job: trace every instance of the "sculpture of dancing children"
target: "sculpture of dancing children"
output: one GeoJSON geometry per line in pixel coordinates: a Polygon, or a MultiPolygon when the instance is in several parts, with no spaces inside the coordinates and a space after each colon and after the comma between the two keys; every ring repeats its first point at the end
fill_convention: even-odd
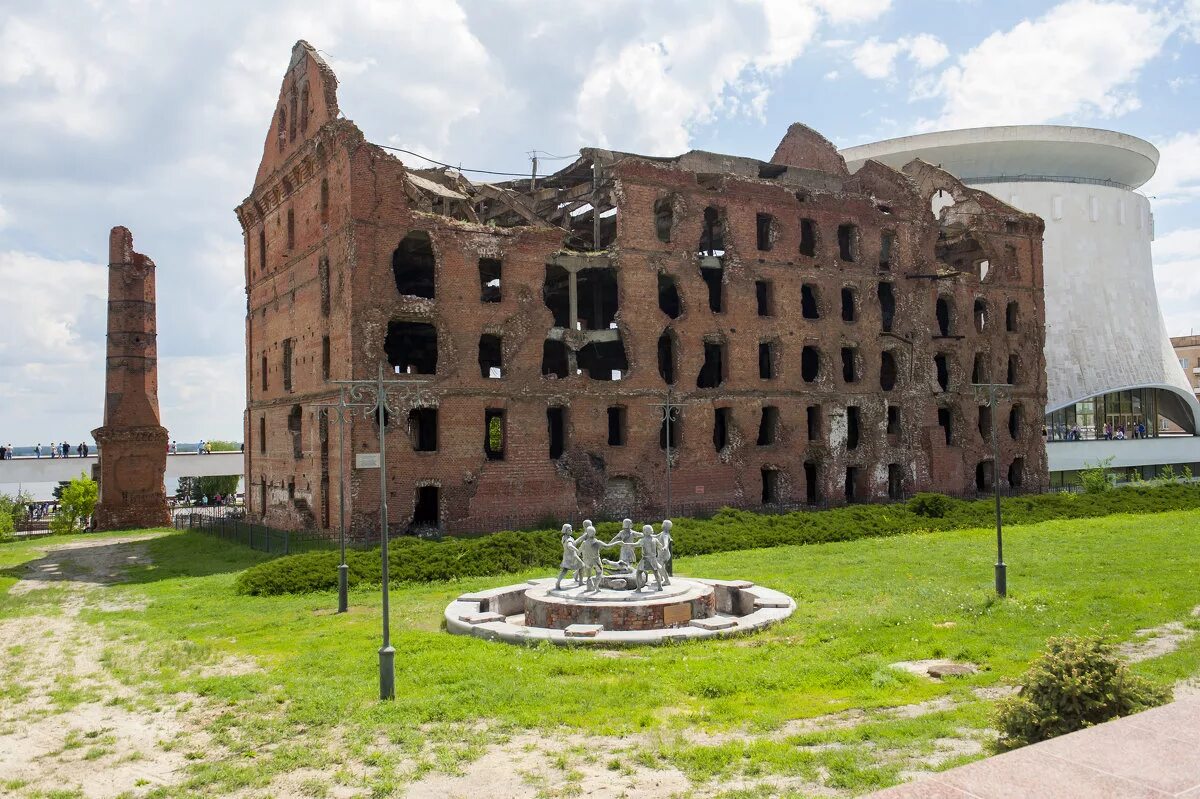
{"type": "Polygon", "coordinates": [[[583,570],[587,583],[587,591],[598,592],[603,574],[600,551],[605,544],[596,537],[596,529],[589,524],[580,539],[580,553],[583,564],[583,570]]]}
{"type": "Polygon", "coordinates": [[[657,589],[661,591],[664,583],[658,559],[659,554],[658,541],[650,524],[642,527],[642,535],[637,545],[641,547],[642,555],[636,574],[636,582],[639,590],[648,583],[647,573],[654,573],[657,589]]]}
{"type": "Polygon", "coordinates": [[[577,584],[582,584],[582,571],[584,564],[580,556],[573,534],[573,530],[570,524],[565,524],[562,529],[562,536],[563,556],[560,566],[560,571],[556,583],[555,590],[561,590],[561,581],[566,574],[571,571],[575,571],[575,580],[577,584]]]}
{"type": "Polygon", "coordinates": [[[669,584],[669,577],[673,575],[673,567],[672,540],[671,530],[673,525],[671,520],[667,519],[662,522],[661,528],[661,532],[658,536],[659,550],[659,562],[667,578],[664,583],[669,584]]]}
{"type": "Polygon", "coordinates": [[[623,519],[622,528],[614,538],[605,545],[608,546],[620,545],[618,564],[609,561],[609,565],[626,567],[623,571],[633,566],[636,558],[635,547],[639,536],[632,528],[633,523],[631,519],[623,519]]]}

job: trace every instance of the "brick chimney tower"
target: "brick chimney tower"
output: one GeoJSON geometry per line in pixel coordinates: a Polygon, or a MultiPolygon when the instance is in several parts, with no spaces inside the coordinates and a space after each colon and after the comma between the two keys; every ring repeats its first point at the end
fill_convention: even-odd
{"type": "Polygon", "coordinates": [[[114,227],[110,234],[105,412],[104,425],[92,432],[99,447],[99,499],[94,516],[98,531],[169,525],[170,518],[164,487],[168,433],[160,424],[157,389],[155,266],[151,259],[134,251],[132,235],[125,227],[114,227]]]}

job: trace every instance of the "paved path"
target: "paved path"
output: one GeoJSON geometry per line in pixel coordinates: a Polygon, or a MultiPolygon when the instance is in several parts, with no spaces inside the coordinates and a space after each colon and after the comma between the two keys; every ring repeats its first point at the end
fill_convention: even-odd
{"type": "Polygon", "coordinates": [[[1012,799],[1019,797],[1053,797],[1059,799],[1155,798],[1172,797],[1200,799],[1200,698],[1186,698],[1171,704],[954,769],[871,795],[871,799],[1012,799]]]}

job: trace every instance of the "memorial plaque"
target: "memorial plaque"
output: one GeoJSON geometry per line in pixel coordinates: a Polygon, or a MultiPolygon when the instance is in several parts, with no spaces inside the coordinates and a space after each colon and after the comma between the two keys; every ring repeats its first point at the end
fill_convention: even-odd
{"type": "Polygon", "coordinates": [[[355,469],[377,469],[381,467],[380,453],[357,453],[355,456],[355,469]]]}
{"type": "Polygon", "coordinates": [[[692,609],[690,604],[680,604],[664,607],[663,616],[664,625],[671,626],[681,624],[687,624],[692,619],[692,609]]]}

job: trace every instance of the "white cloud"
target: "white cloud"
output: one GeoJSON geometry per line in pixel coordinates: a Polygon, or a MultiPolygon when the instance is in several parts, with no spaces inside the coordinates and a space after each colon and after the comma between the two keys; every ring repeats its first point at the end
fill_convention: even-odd
{"type": "Polygon", "coordinates": [[[937,37],[927,33],[922,33],[912,37],[903,37],[893,42],[885,42],[876,37],[870,37],[854,50],[851,57],[852,62],[858,71],[866,77],[873,79],[889,79],[895,77],[895,62],[900,55],[906,55],[919,70],[930,70],[949,56],[948,48],[937,37]]]}
{"type": "Polygon", "coordinates": [[[0,230],[10,226],[12,220],[11,215],[5,208],[3,205],[0,205],[0,230]]]}
{"type": "Polygon", "coordinates": [[[1173,231],[1158,238],[1153,245],[1155,281],[1161,309],[1170,335],[1174,336],[1185,335],[1200,329],[1200,228],[1188,228],[1173,231]]]}
{"type": "Polygon", "coordinates": [[[890,9],[892,0],[816,0],[815,4],[834,24],[849,23],[860,23],[877,19],[890,9]]]}
{"type": "Polygon", "coordinates": [[[1159,54],[1175,24],[1162,12],[1141,5],[1073,0],[1054,7],[1037,20],[1024,20],[1009,31],[993,33],[942,73],[938,81],[928,88],[928,95],[944,101],[940,118],[920,124],[925,129],[1007,124],[1038,123],[1087,113],[1107,117],[1118,116],[1140,106],[1134,85],[1140,69],[1159,54]]]}
{"type": "Polygon", "coordinates": [[[1160,153],[1159,163],[1154,177],[1142,187],[1143,192],[1156,198],[1156,204],[1178,203],[1200,196],[1200,131],[1181,132],[1164,143],[1157,145],[1160,153]]]}
{"type": "Polygon", "coordinates": [[[839,71],[835,70],[832,70],[824,74],[824,79],[828,81],[833,81],[839,79],[839,71]]]}
{"type": "Polygon", "coordinates": [[[0,340],[0,370],[8,374],[30,364],[49,363],[74,364],[98,357],[103,359],[106,322],[107,271],[102,265],[74,260],[61,261],[26,252],[0,251],[0,285],[6,286],[3,307],[6,333],[0,340]]]}

